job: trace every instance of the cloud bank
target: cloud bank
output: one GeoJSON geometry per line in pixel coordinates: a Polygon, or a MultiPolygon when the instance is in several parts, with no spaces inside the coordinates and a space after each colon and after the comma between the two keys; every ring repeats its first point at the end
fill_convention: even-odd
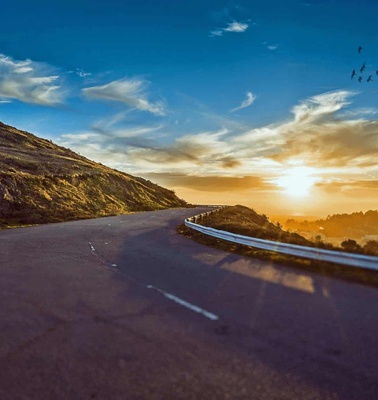
{"type": "Polygon", "coordinates": [[[124,127],[112,124],[123,116],[115,115],[111,122],[98,124],[94,131],[62,136],[62,144],[80,151],[84,155],[121,170],[146,175],[154,172],[161,183],[165,175],[169,185],[179,185],[179,176],[183,185],[197,191],[221,191],[222,184],[229,185],[239,190],[250,185],[261,191],[270,190],[274,187],[273,180],[283,175],[285,171],[296,165],[313,168],[316,173],[318,187],[327,187],[340,181],[340,176],[347,176],[346,182],[370,182],[369,174],[373,176],[378,175],[378,120],[365,120],[366,114],[347,113],[355,93],[344,91],[334,91],[317,95],[303,100],[291,109],[292,114],[287,121],[256,128],[240,130],[222,128],[218,130],[186,134],[176,138],[169,136],[169,127],[161,125],[157,126],[131,126],[128,121],[123,121],[124,127]],[[244,180],[235,179],[242,176],[244,180]]]}
{"type": "Polygon", "coordinates": [[[261,177],[253,176],[244,176],[240,177],[226,176],[200,176],[180,174],[172,174],[168,173],[164,174],[155,173],[145,174],[145,177],[153,181],[158,181],[162,184],[168,187],[185,187],[199,191],[208,192],[219,192],[242,191],[250,191],[251,189],[260,190],[274,190],[274,186],[264,181],[261,177]]]}
{"type": "Polygon", "coordinates": [[[323,168],[327,167],[348,168],[364,168],[377,166],[378,150],[378,120],[367,120],[357,116],[353,119],[340,118],[338,112],[352,103],[351,99],[356,93],[345,91],[334,91],[312,97],[293,108],[294,120],[276,128],[281,139],[279,151],[272,154],[271,158],[282,163],[291,159],[304,159],[308,165],[323,168]]]}

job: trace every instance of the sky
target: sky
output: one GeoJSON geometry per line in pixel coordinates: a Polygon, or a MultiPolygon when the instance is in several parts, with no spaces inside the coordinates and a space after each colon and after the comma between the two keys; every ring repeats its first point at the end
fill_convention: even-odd
{"type": "Polygon", "coordinates": [[[75,0],[36,1],[13,0],[2,5],[2,22],[0,26],[0,121],[33,133],[111,167],[152,181],[174,190],[182,198],[194,204],[243,204],[270,215],[324,215],[378,209],[378,30],[376,26],[378,4],[376,0],[355,1],[343,0],[242,0],[238,1],[206,0],[171,1],[167,0],[119,1],[75,0]]]}

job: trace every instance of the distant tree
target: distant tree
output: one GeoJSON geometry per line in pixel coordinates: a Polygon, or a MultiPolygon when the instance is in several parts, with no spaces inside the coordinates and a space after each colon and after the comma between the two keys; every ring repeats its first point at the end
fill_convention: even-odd
{"type": "Polygon", "coordinates": [[[341,243],[341,247],[346,251],[351,252],[358,252],[362,250],[361,246],[354,240],[350,239],[347,239],[341,243]]]}
{"type": "Polygon", "coordinates": [[[376,240],[370,240],[364,245],[363,249],[365,253],[373,255],[378,255],[378,241],[376,240]]]}

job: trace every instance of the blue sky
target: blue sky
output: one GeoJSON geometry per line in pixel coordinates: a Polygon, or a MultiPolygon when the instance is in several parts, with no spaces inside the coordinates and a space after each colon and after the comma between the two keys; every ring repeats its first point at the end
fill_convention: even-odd
{"type": "Polygon", "coordinates": [[[335,209],[349,211],[371,208],[376,204],[378,184],[378,101],[378,30],[376,26],[378,2],[371,0],[357,2],[336,0],[270,1],[151,1],[29,1],[15,0],[2,5],[2,21],[0,28],[0,120],[54,141],[102,163],[174,188],[178,194],[193,202],[242,203],[276,213],[327,213],[335,209]],[[291,180],[308,189],[302,193],[287,182],[291,180]],[[359,72],[364,62],[367,68],[359,72]],[[357,74],[351,79],[353,69],[357,74]]]}

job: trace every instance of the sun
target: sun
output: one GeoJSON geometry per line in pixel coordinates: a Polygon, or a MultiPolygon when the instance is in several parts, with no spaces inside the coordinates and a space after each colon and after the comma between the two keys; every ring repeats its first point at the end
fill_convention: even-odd
{"type": "Polygon", "coordinates": [[[302,198],[308,196],[317,179],[314,175],[315,170],[312,168],[304,166],[295,166],[287,169],[284,175],[276,179],[275,182],[278,186],[282,187],[287,194],[293,197],[302,198]]]}

